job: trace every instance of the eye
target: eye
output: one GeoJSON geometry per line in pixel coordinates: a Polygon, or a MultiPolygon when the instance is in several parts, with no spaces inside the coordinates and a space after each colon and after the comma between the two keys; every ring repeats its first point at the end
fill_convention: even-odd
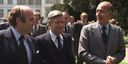
{"type": "Polygon", "coordinates": [[[66,22],[62,21],[61,24],[62,22],[62,24],[66,22]]]}

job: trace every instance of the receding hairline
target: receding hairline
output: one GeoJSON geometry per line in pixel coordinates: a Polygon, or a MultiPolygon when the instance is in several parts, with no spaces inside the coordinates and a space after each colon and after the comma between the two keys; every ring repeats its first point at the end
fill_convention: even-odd
{"type": "Polygon", "coordinates": [[[113,12],[113,6],[110,2],[106,1],[102,1],[104,2],[98,3],[100,4],[96,7],[101,6],[106,6],[110,9],[108,10],[113,12]]]}

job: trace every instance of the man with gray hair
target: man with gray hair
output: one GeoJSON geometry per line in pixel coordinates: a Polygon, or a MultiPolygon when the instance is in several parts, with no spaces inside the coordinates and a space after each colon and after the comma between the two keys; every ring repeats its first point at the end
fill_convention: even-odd
{"type": "Polygon", "coordinates": [[[53,11],[51,11],[48,15],[48,23],[50,27],[50,31],[49,32],[42,35],[38,36],[35,38],[37,42],[39,47],[39,51],[40,51],[42,57],[41,58],[41,62],[44,64],[75,64],[75,62],[71,49],[71,42],[72,40],[70,35],[65,33],[62,33],[65,25],[64,25],[65,23],[63,15],[61,11],[55,10],[53,11]]]}
{"type": "Polygon", "coordinates": [[[122,30],[120,27],[113,25],[109,23],[109,19],[111,18],[113,11],[113,7],[111,3],[106,1],[104,1],[100,3],[97,7],[96,12],[96,16],[97,22],[87,25],[82,28],[79,42],[78,55],[79,59],[78,57],[78,64],[83,64],[81,63],[80,62],[80,61],[85,62],[88,64],[118,64],[124,59],[125,55],[125,46],[122,30]]]}

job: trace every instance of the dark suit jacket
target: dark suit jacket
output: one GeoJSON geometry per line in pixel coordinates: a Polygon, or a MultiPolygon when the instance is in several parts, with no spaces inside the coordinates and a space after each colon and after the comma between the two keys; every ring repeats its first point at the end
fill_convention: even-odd
{"type": "Polygon", "coordinates": [[[124,59],[125,55],[125,45],[123,36],[122,29],[114,25],[110,24],[109,27],[109,31],[107,41],[107,45],[104,44],[102,38],[101,31],[98,23],[96,21],[95,23],[87,25],[82,28],[81,33],[79,44],[79,50],[78,48],[79,57],[78,62],[79,60],[78,64],[83,64],[79,62],[82,61],[83,61],[87,63],[88,64],[105,64],[105,61],[108,55],[109,55],[115,58],[115,64],[119,64],[119,62],[120,62],[124,59]]]}
{"type": "Polygon", "coordinates": [[[78,43],[79,41],[80,34],[82,27],[83,27],[81,22],[78,22],[74,24],[74,30],[75,38],[75,42],[78,43]]]}
{"type": "MultiPolygon", "coordinates": [[[[14,35],[11,29],[11,28],[8,29],[0,31],[0,64],[23,64],[22,60],[21,55],[20,49],[18,45],[14,35]]],[[[38,55],[37,53],[36,55],[37,50],[37,46],[35,44],[36,40],[35,42],[34,38],[28,35],[26,35],[27,39],[31,49],[32,53],[32,60],[31,64],[38,64],[39,59],[37,58],[39,58],[38,55]]]]}
{"type": "Polygon", "coordinates": [[[39,23],[41,24],[46,26],[46,23],[39,23]]]}
{"type": "Polygon", "coordinates": [[[39,24],[39,27],[37,33],[36,31],[36,35],[35,36],[34,32],[33,30],[33,35],[31,36],[35,37],[40,35],[46,33],[46,26],[39,24]]]}
{"type": "MultiPolygon", "coordinates": [[[[72,41],[74,41],[74,27],[75,26],[71,25],[66,26],[68,27],[68,32],[71,36],[72,37],[72,41]]],[[[64,33],[66,32],[64,31],[63,31],[64,33]]]]}
{"type": "Polygon", "coordinates": [[[4,23],[0,23],[0,30],[6,29],[11,26],[9,24],[8,22],[7,22],[2,22],[4,23]]]}
{"type": "MultiPolygon", "coordinates": [[[[42,35],[38,36],[35,38],[39,46],[39,50],[41,54],[41,58],[43,63],[46,64],[57,64],[58,61],[57,60],[56,55],[54,50],[54,46],[56,46],[52,44],[54,44],[50,36],[50,35],[49,31],[48,33],[46,33],[42,35]]],[[[75,64],[74,58],[71,50],[71,36],[69,34],[63,33],[62,34],[62,35],[65,41],[64,43],[66,43],[68,51],[68,53],[70,64],[75,64]]]]}

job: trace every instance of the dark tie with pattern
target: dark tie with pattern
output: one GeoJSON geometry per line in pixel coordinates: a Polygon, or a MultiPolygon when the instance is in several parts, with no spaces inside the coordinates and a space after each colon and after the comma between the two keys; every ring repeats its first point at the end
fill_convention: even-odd
{"type": "Polygon", "coordinates": [[[35,36],[37,31],[37,26],[34,27],[35,30],[34,31],[35,36]]]}
{"type": "Polygon", "coordinates": [[[57,35],[58,45],[58,49],[60,50],[62,46],[60,41],[60,37],[58,36],[57,35]]]}
{"type": "Polygon", "coordinates": [[[107,39],[107,36],[105,31],[106,29],[106,27],[104,25],[102,28],[102,33],[103,31],[102,35],[103,41],[106,46],[107,39]]]}
{"type": "Polygon", "coordinates": [[[67,27],[65,25],[65,33],[67,33],[67,27]]]}
{"type": "Polygon", "coordinates": [[[24,40],[23,42],[24,36],[22,34],[19,39],[20,41],[20,48],[22,57],[23,63],[24,64],[28,64],[28,62],[27,51],[24,45],[24,40]]]}

